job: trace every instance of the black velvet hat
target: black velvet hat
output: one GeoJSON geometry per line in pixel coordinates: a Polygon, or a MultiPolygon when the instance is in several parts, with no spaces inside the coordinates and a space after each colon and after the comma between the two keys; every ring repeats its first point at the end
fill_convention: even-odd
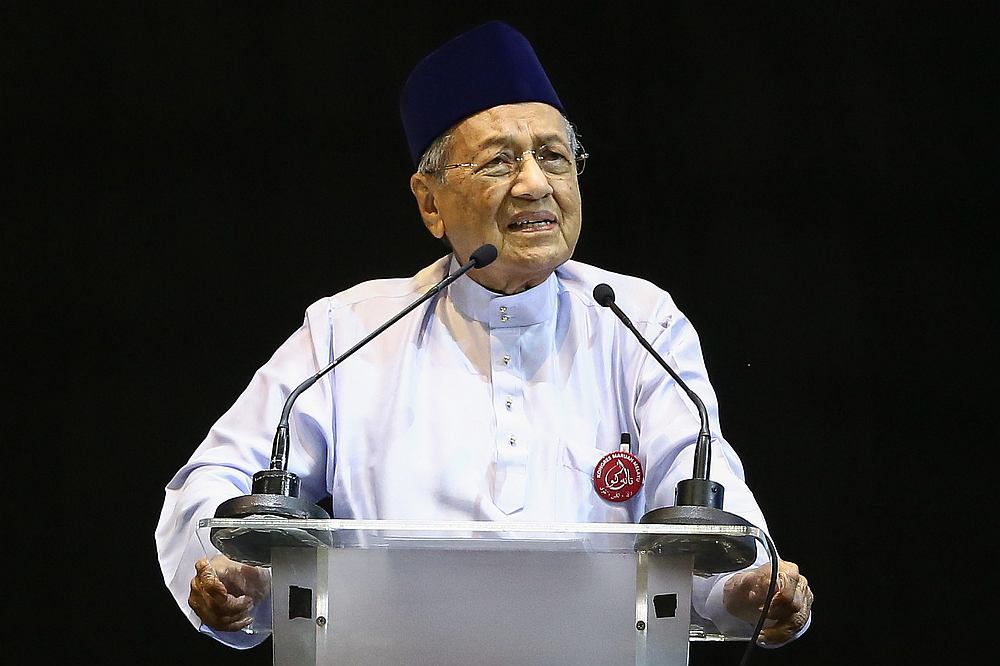
{"type": "Polygon", "coordinates": [[[438,136],[463,119],[485,109],[504,104],[527,102],[544,102],[564,112],[563,107],[534,50],[524,35],[505,23],[493,21],[472,29],[452,39],[422,59],[413,70],[402,88],[400,99],[400,112],[411,156],[416,167],[423,153],[438,136]]]}

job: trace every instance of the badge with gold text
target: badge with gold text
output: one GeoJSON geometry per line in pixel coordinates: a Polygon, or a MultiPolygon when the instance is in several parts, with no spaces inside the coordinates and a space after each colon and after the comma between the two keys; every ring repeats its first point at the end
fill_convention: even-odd
{"type": "Polygon", "coordinates": [[[620,449],[603,456],[596,466],[594,472],[593,479],[595,490],[605,500],[611,502],[625,502],[639,492],[643,482],[643,471],[639,459],[630,452],[630,434],[622,433],[620,449]]]}

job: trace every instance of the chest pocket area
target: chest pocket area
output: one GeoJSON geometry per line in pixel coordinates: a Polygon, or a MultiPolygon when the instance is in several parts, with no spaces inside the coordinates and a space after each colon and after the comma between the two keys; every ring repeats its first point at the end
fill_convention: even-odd
{"type": "Polygon", "coordinates": [[[626,502],[609,502],[600,497],[595,489],[593,479],[595,468],[603,457],[617,448],[615,439],[609,440],[608,450],[595,447],[592,439],[559,439],[560,452],[559,505],[558,509],[559,519],[566,522],[634,522],[638,509],[642,507],[642,491],[626,502]]]}

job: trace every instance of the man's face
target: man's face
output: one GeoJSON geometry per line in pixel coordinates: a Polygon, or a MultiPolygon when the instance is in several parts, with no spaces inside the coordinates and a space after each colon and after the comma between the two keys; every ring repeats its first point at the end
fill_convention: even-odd
{"type": "Polygon", "coordinates": [[[428,175],[416,173],[410,181],[427,228],[438,238],[447,236],[459,260],[464,263],[475,249],[487,242],[498,248],[498,258],[488,267],[468,274],[487,288],[504,293],[515,293],[542,282],[560,265],[571,257],[580,234],[582,210],[576,172],[572,165],[565,174],[547,173],[527,151],[546,146],[572,157],[564,119],[558,110],[544,103],[521,103],[490,108],[466,119],[454,128],[448,156],[449,164],[464,163],[487,164],[497,156],[524,156],[518,168],[508,177],[493,177],[481,169],[462,167],[447,170],[443,183],[428,175]]]}

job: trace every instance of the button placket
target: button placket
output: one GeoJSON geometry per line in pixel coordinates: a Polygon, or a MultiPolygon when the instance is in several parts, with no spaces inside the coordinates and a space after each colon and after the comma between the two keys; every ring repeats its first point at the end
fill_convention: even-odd
{"type": "Polygon", "coordinates": [[[496,429],[495,451],[497,470],[494,478],[493,499],[497,507],[509,514],[523,508],[526,494],[527,442],[523,436],[531,431],[524,421],[523,411],[514,407],[523,389],[523,378],[520,374],[518,350],[520,331],[513,327],[501,327],[491,330],[494,364],[493,369],[497,431],[496,429]]]}

